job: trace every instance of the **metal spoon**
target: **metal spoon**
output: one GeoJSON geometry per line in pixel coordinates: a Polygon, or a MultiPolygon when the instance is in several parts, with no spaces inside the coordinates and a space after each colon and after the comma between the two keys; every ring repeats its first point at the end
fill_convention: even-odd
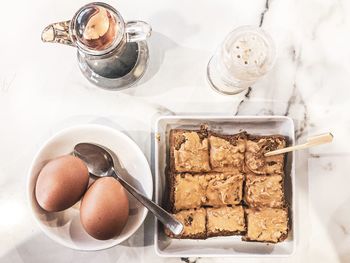
{"type": "Polygon", "coordinates": [[[182,232],[183,228],[183,224],[178,221],[175,217],[166,211],[143,194],[132,186],[117,174],[117,172],[115,169],[113,159],[111,155],[108,151],[101,147],[97,145],[90,143],[78,143],[74,148],[73,154],[83,160],[86,164],[90,173],[95,176],[100,177],[111,176],[118,180],[127,191],[131,194],[142,204],[157,217],[157,219],[163,223],[166,227],[176,235],[178,235],[182,232]]]}

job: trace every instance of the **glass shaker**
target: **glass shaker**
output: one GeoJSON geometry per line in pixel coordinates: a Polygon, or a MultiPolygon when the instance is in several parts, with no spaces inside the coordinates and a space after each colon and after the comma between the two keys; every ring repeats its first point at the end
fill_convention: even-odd
{"type": "Polygon", "coordinates": [[[49,42],[58,43],[76,47],[79,67],[86,78],[93,83],[100,87],[107,89],[116,90],[129,87],[137,82],[143,75],[147,67],[149,58],[149,53],[146,40],[151,34],[151,26],[145,22],[141,21],[133,21],[125,22],[119,12],[111,6],[107,4],[99,2],[95,2],[86,5],[79,9],[71,20],[51,24],[44,29],[42,33],[42,42],[49,42]]]}
{"type": "Polygon", "coordinates": [[[207,69],[207,78],[212,88],[219,93],[227,95],[233,95],[241,92],[252,85],[272,68],[275,58],[275,54],[276,52],[274,43],[272,39],[265,31],[260,28],[249,26],[243,26],[236,29],[229,34],[210,60],[207,69]]]}

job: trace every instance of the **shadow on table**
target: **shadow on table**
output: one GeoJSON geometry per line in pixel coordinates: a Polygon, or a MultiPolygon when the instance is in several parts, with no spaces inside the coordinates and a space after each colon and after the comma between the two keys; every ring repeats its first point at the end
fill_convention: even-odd
{"type": "Polygon", "coordinates": [[[156,12],[150,17],[148,21],[149,21],[151,25],[162,25],[161,31],[169,33],[176,33],[176,37],[180,42],[184,42],[188,38],[192,38],[200,31],[201,25],[193,23],[193,20],[189,20],[184,18],[181,14],[173,10],[169,9],[164,9],[164,10],[156,12]]]}
{"type": "MultiPolygon", "coordinates": [[[[206,84],[205,79],[206,66],[211,54],[207,50],[196,49],[178,45],[175,41],[162,34],[155,32],[153,36],[149,39],[150,57],[149,66],[145,74],[140,81],[140,82],[128,89],[122,90],[122,93],[138,97],[157,96],[175,89],[179,88],[195,86],[201,86],[206,84]]],[[[184,90],[184,95],[186,98],[186,90],[184,90]]]]}
{"type": "Polygon", "coordinates": [[[169,50],[177,47],[178,45],[172,40],[166,36],[158,32],[152,32],[152,35],[148,41],[149,54],[150,56],[149,60],[149,64],[144,76],[143,76],[139,82],[135,87],[139,85],[143,84],[153,78],[160,69],[162,64],[164,60],[165,53],[169,50]]]}
{"type": "MultiPolygon", "coordinates": [[[[171,49],[177,48],[179,45],[174,41],[168,37],[157,31],[153,31],[151,36],[148,40],[148,44],[150,56],[150,59],[147,71],[138,84],[142,84],[150,80],[159,70],[164,60],[165,53],[171,49]]],[[[166,10],[168,11],[159,12],[153,15],[149,20],[150,24],[161,24],[168,27],[170,29],[179,28],[177,35],[182,41],[189,37],[193,37],[194,34],[199,31],[199,25],[191,24],[187,23],[179,14],[170,10],[166,10]]]]}

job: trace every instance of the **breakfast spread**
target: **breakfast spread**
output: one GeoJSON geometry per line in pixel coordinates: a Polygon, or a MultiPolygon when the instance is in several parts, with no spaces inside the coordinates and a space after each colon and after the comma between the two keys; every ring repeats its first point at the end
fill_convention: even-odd
{"type": "Polygon", "coordinates": [[[86,164],[80,159],[71,155],[66,155],[50,160],[41,170],[36,181],[35,192],[35,196],[39,206],[47,212],[58,212],[70,208],[82,198],[80,208],[80,220],[87,233],[96,239],[103,240],[110,239],[120,234],[126,224],[129,214],[129,203],[127,195],[124,189],[118,181],[111,177],[106,177],[98,179],[88,188],[89,174],[86,164]]]}
{"type": "MultiPolygon", "coordinates": [[[[67,235],[72,248],[86,248],[85,240],[93,239],[116,241],[112,245],[118,244],[133,234],[146,217],[147,210],[129,214],[129,202],[127,193],[131,195],[153,214],[163,224],[162,228],[155,227],[156,253],[168,250],[170,254],[176,251],[182,256],[183,246],[191,243],[194,253],[185,251],[184,255],[202,253],[201,243],[216,253],[219,245],[222,250],[233,249],[238,254],[234,245],[222,246],[222,240],[235,240],[241,247],[241,241],[277,243],[295,235],[288,231],[293,219],[288,206],[296,200],[288,193],[293,192],[294,168],[293,158],[288,158],[288,164],[285,170],[285,153],[294,149],[305,149],[306,145],[287,147],[287,138],[294,143],[294,128],[292,119],[282,117],[274,122],[267,118],[215,118],[192,116],[183,123],[182,117],[176,120],[176,116],[171,116],[163,126],[157,124],[162,132],[157,132],[155,152],[156,168],[155,203],[151,197],[153,183],[151,171],[145,180],[136,172],[138,167],[143,173],[150,167],[146,160],[135,163],[136,155],[130,154],[131,148],[122,143],[114,145],[114,152],[97,152],[85,143],[79,143],[81,152],[74,149],[72,154],[53,159],[43,166],[42,170],[32,176],[36,182],[30,184],[33,203],[40,213],[36,216],[41,220],[61,221],[61,217],[75,217],[72,222],[79,217],[78,226],[68,226],[88,233],[78,247],[74,234],[57,224],[55,226],[67,235]],[[131,177],[143,186],[148,182],[148,194],[125,180],[119,173],[129,169],[131,177]],[[119,155],[132,160],[124,167],[115,166],[119,149],[119,155]],[[80,210],[50,214],[68,209],[81,200],[80,210]],[[192,128],[204,122],[213,123],[212,130],[203,124],[200,129],[192,128]],[[166,199],[161,208],[162,190],[165,190],[166,199]],[[235,235],[240,238],[214,238],[204,241],[209,238],[235,235]],[[90,176],[99,178],[89,185],[90,176]],[[127,226],[128,220],[134,225],[134,231],[127,226]],[[184,241],[180,239],[202,239],[202,241],[184,241]],[[165,189],[162,175],[165,169],[165,189]],[[266,122],[278,124],[270,127],[266,122]],[[285,135],[274,134],[274,130],[285,135]]],[[[70,20],[49,24],[42,33],[42,41],[65,44],[77,48],[78,65],[86,78],[95,85],[114,90],[128,87],[136,83],[144,74],[148,64],[149,55],[147,39],[151,34],[151,26],[144,21],[134,20],[126,22],[116,8],[101,2],[95,2],[82,6],[70,20]]],[[[259,79],[270,71],[274,63],[276,52],[273,40],[261,27],[245,26],[236,29],[229,34],[211,58],[207,67],[207,79],[214,90],[227,95],[233,95],[251,87],[259,79]]],[[[103,138],[99,135],[91,138],[96,139],[96,147],[104,148],[100,143],[103,138]]],[[[245,244],[251,251],[263,244],[245,244]]],[[[266,249],[259,254],[271,254],[266,249]]],[[[115,142],[108,136],[108,142],[115,142]]],[[[315,144],[309,140],[309,146],[315,144]]],[[[286,242],[282,245],[291,245],[286,242]]]]}
{"type": "Polygon", "coordinates": [[[237,235],[243,235],[242,240],[275,243],[280,242],[288,237],[289,217],[284,195],[284,154],[265,157],[264,153],[286,147],[286,138],[280,135],[266,136],[257,136],[243,132],[236,134],[220,134],[209,131],[203,124],[199,130],[171,129],[169,135],[169,169],[167,173],[167,179],[169,194],[166,206],[185,226],[183,232],[176,236],[165,228],[165,232],[169,237],[183,239],[203,239],[216,236],[237,235]]]}

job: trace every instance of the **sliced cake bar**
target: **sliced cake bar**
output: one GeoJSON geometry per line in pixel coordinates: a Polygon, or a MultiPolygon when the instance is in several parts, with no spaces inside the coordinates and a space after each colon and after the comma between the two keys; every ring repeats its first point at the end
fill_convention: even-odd
{"type": "Polygon", "coordinates": [[[172,232],[165,228],[165,232],[168,236],[173,238],[190,239],[205,239],[206,237],[206,210],[205,208],[201,208],[199,209],[195,209],[183,210],[173,215],[183,224],[184,228],[180,235],[175,236],[172,232]]]}
{"type": "Polygon", "coordinates": [[[253,136],[249,135],[246,142],[245,163],[245,170],[247,173],[250,172],[257,174],[282,174],[284,167],[284,154],[266,157],[263,155],[267,152],[286,147],[286,138],[282,136],[278,135],[272,136],[253,136]]]}
{"type": "Polygon", "coordinates": [[[243,181],[244,177],[242,174],[214,173],[205,175],[207,182],[205,205],[212,206],[216,207],[226,205],[236,205],[241,203],[243,192],[243,181]]]}
{"type": "Polygon", "coordinates": [[[198,131],[194,131],[174,129],[170,131],[170,168],[172,172],[205,172],[210,171],[209,156],[209,147],[207,135],[207,131],[204,129],[198,131]]]}
{"type": "Polygon", "coordinates": [[[178,173],[173,175],[172,184],[170,188],[170,197],[171,211],[176,212],[184,209],[197,208],[204,206],[212,206],[216,207],[226,205],[236,205],[241,202],[243,193],[243,182],[244,176],[241,174],[232,174],[216,173],[200,174],[178,173]]]}
{"type": "Polygon", "coordinates": [[[242,206],[234,206],[230,207],[224,206],[223,207],[213,208],[207,208],[207,220],[206,224],[207,232],[207,237],[220,236],[224,236],[238,234],[242,234],[246,229],[245,225],[244,210],[242,206]]]}
{"type": "Polygon", "coordinates": [[[241,240],[248,241],[266,242],[275,243],[280,242],[286,239],[288,235],[288,212],[287,208],[280,209],[274,208],[261,208],[257,209],[245,209],[246,217],[247,230],[246,235],[241,240]]]}
{"type": "Polygon", "coordinates": [[[246,134],[242,133],[234,135],[221,135],[212,133],[209,135],[210,153],[210,163],[213,171],[224,172],[242,172],[244,167],[244,156],[246,141],[246,134]]]}
{"type": "Polygon", "coordinates": [[[244,196],[244,200],[246,204],[250,207],[263,207],[280,208],[284,206],[284,194],[283,179],[283,175],[279,174],[271,175],[256,175],[251,173],[246,175],[245,187],[244,196]]]}
{"type": "Polygon", "coordinates": [[[173,212],[179,211],[184,209],[197,208],[203,205],[206,201],[206,191],[208,183],[205,176],[201,174],[194,174],[194,175],[187,173],[182,174],[180,173],[174,175],[173,186],[171,186],[170,197],[170,201],[173,205],[172,208],[173,212]]]}
{"type": "Polygon", "coordinates": [[[183,239],[204,239],[208,237],[240,234],[244,233],[246,229],[244,214],[244,210],[242,206],[225,206],[217,208],[204,208],[183,210],[173,215],[184,225],[184,229],[179,235],[175,235],[166,228],[165,227],[165,232],[169,237],[183,239]]]}

